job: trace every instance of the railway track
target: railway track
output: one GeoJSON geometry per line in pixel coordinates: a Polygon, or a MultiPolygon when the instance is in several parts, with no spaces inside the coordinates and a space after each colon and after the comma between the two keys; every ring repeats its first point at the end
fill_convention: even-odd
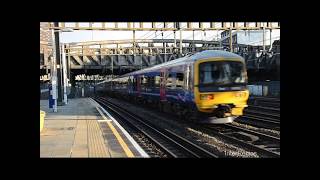
{"type": "Polygon", "coordinates": [[[149,122],[144,120],[140,117],[124,109],[124,108],[112,103],[105,98],[100,97],[98,98],[94,98],[97,102],[107,109],[114,115],[121,119],[121,121],[131,128],[134,129],[142,134],[146,137],[155,145],[168,155],[168,157],[192,157],[199,158],[204,157],[217,158],[218,156],[208,151],[197,145],[177,134],[169,130],[160,128],[149,122]]]}
{"type": "Polygon", "coordinates": [[[265,140],[274,141],[272,142],[280,143],[280,138],[275,136],[269,135],[259,132],[252,130],[250,130],[245,128],[230,124],[226,124],[222,125],[222,126],[232,129],[236,131],[240,131],[252,134],[260,137],[265,140]]]}
{"type": "Polygon", "coordinates": [[[259,105],[260,106],[253,105],[249,105],[244,111],[244,115],[236,119],[235,121],[238,122],[255,126],[263,128],[273,129],[276,130],[280,130],[280,108],[272,107],[267,107],[259,105]]]}
{"type": "Polygon", "coordinates": [[[222,138],[227,140],[240,146],[240,147],[244,147],[251,151],[255,151],[256,152],[260,155],[264,157],[269,157],[276,158],[280,157],[280,138],[279,138],[261,133],[229,124],[224,124],[222,125],[212,125],[205,127],[204,128],[206,132],[211,133],[222,138]]]}
{"type": "Polygon", "coordinates": [[[249,105],[254,105],[267,107],[276,108],[280,108],[280,98],[274,98],[258,97],[251,97],[250,99],[250,96],[248,101],[249,105]]]}
{"type": "Polygon", "coordinates": [[[249,105],[247,109],[259,111],[263,112],[270,113],[280,114],[280,108],[269,107],[261,106],[249,105]]]}
{"type": "Polygon", "coordinates": [[[256,117],[245,115],[240,117],[239,117],[234,121],[244,124],[246,124],[262,128],[272,129],[276,130],[280,130],[280,121],[269,120],[267,119],[256,117]]]}
{"type": "Polygon", "coordinates": [[[269,107],[280,108],[280,104],[279,103],[267,102],[261,102],[258,104],[262,106],[269,107]]]}
{"type": "Polygon", "coordinates": [[[262,101],[276,102],[280,103],[280,98],[276,97],[267,97],[255,96],[251,96],[249,99],[257,100],[262,101]]]}
{"type": "Polygon", "coordinates": [[[280,121],[280,114],[278,113],[272,113],[255,110],[252,110],[248,108],[249,109],[245,109],[244,111],[244,115],[248,115],[256,117],[259,117],[267,119],[276,121],[280,121]]]}
{"type": "MultiPolygon", "coordinates": [[[[257,152],[261,157],[280,157],[280,138],[244,128],[236,126],[229,124],[223,125],[206,126],[206,127],[195,125],[200,131],[204,130],[208,134],[212,134],[235,144],[248,150],[257,152]]],[[[170,131],[166,130],[158,130],[159,128],[153,125],[149,125],[171,139],[170,141],[176,141],[176,139],[183,139],[182,142],[175,142],[174,145],[166,140],[165,141],[166,137],[161,139],[160,135],[152,135],[152,133],[148,132],[150,130],[145,130],[144,134],[149,135],[153,142],[159,146],[163,148],[160,148],[167,153],[169,157],[212,157],[212,155],[202,155],[203,152],[197,153],[199,147],[194,148],[194,144],[191,142],[184,144],[187,140],[180,136],[170,131]],[[187,149],[194,153],[186,152],[181,152],[187,149]]],[[[106,99],[100,98],[106,106],[111,106],[111,108],[117,108],[117,105],[108,103],[106,99]]],[[[136,115],[132,115],[129,111],[123,109],[121,110],[130,114],[125,113],[122,115],[128,117],[132,116],[139,119],[136,115]]],[[[147,123],[147,122],[140,118],[140,121],[147,123]]],[[[200,147],[202,149],[199,151],[207,151],[200,147]]],[[[139,121],[135,120],[135,125],[139,121]]],[[[213,157],[218,157],[217,155],[213,155],[213,157]]]]}

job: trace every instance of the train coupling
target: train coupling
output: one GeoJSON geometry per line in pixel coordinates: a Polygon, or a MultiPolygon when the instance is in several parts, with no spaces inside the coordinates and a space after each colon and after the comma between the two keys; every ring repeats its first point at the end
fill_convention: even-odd
{"type": "Polygon", "coordinates": [[[231,105],[225,104],[227,105],[218,105],[217,109],[216,107],[214,111],[215,116],[219,118],[223,118],[231,116],[231,111],[233,107],[230,107],[235,105],[231,105]]]}

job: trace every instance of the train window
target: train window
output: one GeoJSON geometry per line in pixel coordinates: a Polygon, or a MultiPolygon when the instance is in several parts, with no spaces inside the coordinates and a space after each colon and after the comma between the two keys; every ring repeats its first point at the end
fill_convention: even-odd
{"type": "Polygon", "coordinates": [[[167,88],[171,89],[174,88],[175,79],[172,73],[171,72],[168,76],[166,83],[166,88],[167,88]]]}
{"type": "Polygon", "coordinates": [[[141,80],[142,80],[142,84],[146,85],[147,83],[147,76],[143,76],[141,80]]]}
{"type": "Polygon", "coordinates": [[[144,80],[143,76],[143,75],[139,77],[140,79],[140,86],[141,90],[144,89],[143,78],[144,80]]]}
{"type": "Polygon", "coordinates": [[[140,80],[141,84],[141,89],[144,90],[146,89],[144,88],[146,88],[148,84],[147,83],[147,77],[143,75],[141,77],[141,82],[140,80]]]}
{"type": "Polygon", "coordinates": [[[122,77],[122,88],[125,89],[127,88],[129,79],[128,77],[124,77],[123,79],[122,77]]]}
{"type": "Polygon", "coordinates": [[[153,87],[155,83],[155,77],[148,77],[148,86],[149,88],[153,88],[153,87]]]}
{"type": "Polygon", "coordinates": [[[200,75],[200,84],[205,84],[224,85],[237,84],[246,83],[246,78],[245,69],[244,65],[240,62],[207,62],[205,63],[201,63],[200,66],[200,75]]]}
{"type": "Polygon", "coordinates": [[[193,79],[194,81],[193,76],[193,69],[190,65],[189,68],[189,76],[188,74],[189,78],[188,86],[189,84],[188,90],[194,91],[193,90],[193,79]]]}
{"type": "Polygon", "coordinates": [[[155,76],[155,87],[158,87],[159,89],[160,85],[160,76],[155,76]]]}
{"type": "Polygon", "coordinates": [[[184,84],[184,74],[182,73],[177,73],[176,76],[176,87],[180,89],[181,88],[183,88],[184,84]]]}
{"type": "Polygon", "coordinates": [[[137,89],[137,78],[135,77],[133,77],[133,91],[136,91],[137,89]]]}

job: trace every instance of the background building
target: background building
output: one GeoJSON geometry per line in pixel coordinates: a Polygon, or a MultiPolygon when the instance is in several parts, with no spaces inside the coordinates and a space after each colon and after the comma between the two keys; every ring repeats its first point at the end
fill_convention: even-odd
{"type": "Polygon", "coordinates": [[[47,61],[49,62],[49,58],[52,52],[52,37],[51,30],[49,30],[49,23],[47,22],[40,22],[40,65],[44,65],[46,60],[47,61]]]}
{"type": "MultiPolygon", "coordinates": [[[[253,30],[251,31],[238,31],[232,32],[232,36],[233,44],[237,44],[250,45],[262,46],[263,44],[263,40],[262,42],[263,36],[263,30],[253,30]]],[[[221,39],[222,43],[229,43],[230,39],[230,35],[229,37],[230,32],[228,29],[227,31],[223,31],[221,34],[221,39]]],[[[269,42],[265,41],[266,45],[268,43],[269,45],[269,42]]]]}

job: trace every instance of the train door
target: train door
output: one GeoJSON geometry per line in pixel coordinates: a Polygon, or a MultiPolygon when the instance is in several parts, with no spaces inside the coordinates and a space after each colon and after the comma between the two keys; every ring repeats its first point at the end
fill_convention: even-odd
{"type": "Polygon", "coordinates": [[[190,65],[186,65],[185,68],[185,79],[184,77],[185,83],[185,88],[184,89],[188,91],[192,90],[190,88],[190,65]]]}
{"type": "Polygon", "coordinates": [[[128,77],[127,89],[129,94],[132,94],[133,90],[133,77],[131,76],[128,77]]]}
{"type": "Polygon", "coordinates": [[[137,94],[139,98],[141,95],[141,78],[138,74],[136,77],[137,79],[136,84],[137,82],[137,94]]]}
{"type": "Polygon", "coordinates": [[[165,69],[161,69],[160,74],[160,101],[165,101],[166,99],[166,88],[165,90],[166,86],[166,74],[165,69]]]}
{"type": "Polygon", "coordinates": [[[185,68],[185,77],[184,81],[185,87],[184,89],[190,92],[193,92],[193,67],[190,65],[186,65],[185,68]]]}

